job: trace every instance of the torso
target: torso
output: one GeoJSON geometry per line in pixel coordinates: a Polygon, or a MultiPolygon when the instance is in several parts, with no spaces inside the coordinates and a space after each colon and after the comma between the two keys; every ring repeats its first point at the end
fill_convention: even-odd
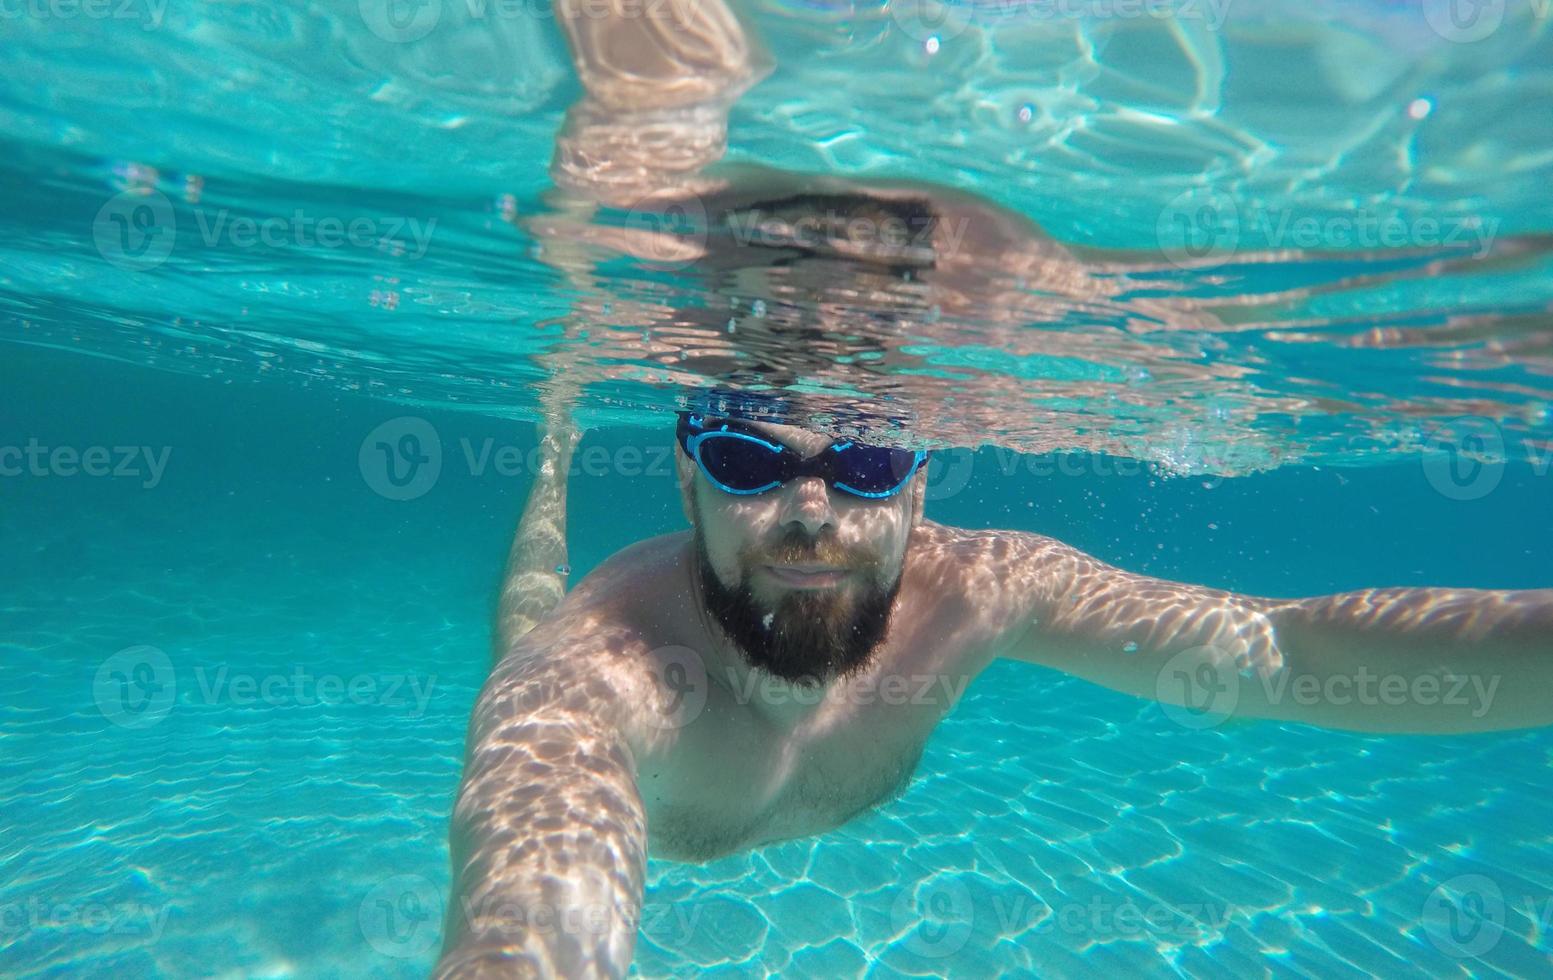
{"type": "Polygon", "coordinates": [[[991,628],[967,627],[966,600],[953,586],[958,577],[942,575],[943,564],[955,561],[955,541],[967,532],[926,524],[918,530],[927,540],[913,547],[887,635],[870,665],[855,677],[808,691],[751,672],[739,663],[722,660],[689,596],[688,533],[643,542],[611,562],[629,562],[627,570],[614,570],[612,585],[580,600],[614,607],[607,611],[641,643],[624,652],[646,668],[647,683],[662,685],[665,672],[682,679],[687,649],[705,666],[704,703],[693,697],[671,723],[640,724],[632,739],[653,855],[682,860],[705,860],[762,843],[824,832],[905,789],[929,735],[989,659],[991,628]]]}

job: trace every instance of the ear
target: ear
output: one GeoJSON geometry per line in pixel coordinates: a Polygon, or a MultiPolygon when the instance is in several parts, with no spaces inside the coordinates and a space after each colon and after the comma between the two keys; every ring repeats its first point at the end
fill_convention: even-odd
{"type": "Polygon", "coordinates": [[[685,453],[682,448],[676,445],[675,453],[676,479],[679,491],[682,513],[687,523],[694,525],[693,495],[695,491],[696,466],[685,453]]]}

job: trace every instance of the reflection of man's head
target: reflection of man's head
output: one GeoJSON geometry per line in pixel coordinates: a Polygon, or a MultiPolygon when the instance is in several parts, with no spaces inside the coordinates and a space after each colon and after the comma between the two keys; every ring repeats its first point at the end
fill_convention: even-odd
{"type": "Polygon", "coordinates": [[[910,454],[881,457],[835,452],[836,443],[821,433],[772,422],[694,416],[702,425],[690,430],[682,418],[679,462],[684,485],[684,508],[692,523],[701,598],[707,610],[754,666],[791,681],[820,684],[862,669],[885,636],[902,575],[910,532],[921,513],[921,475],[910,454]],[[734,431],[750,443],[693,441],[691,435],[710,431],[725,439],[734,431]],[[893,474],[865,471],[859,464],[877,461],[897,467],[893,474]],[[872,497],[838,488],[852,478],[872,497]],[[766,446],[785,447],[791,454],[777,462],[766,446]],[[784,472],[778,463],[804,471],[775,482],[784,472]],[[689,442],[701,463],[686,451],[689,442]]]}

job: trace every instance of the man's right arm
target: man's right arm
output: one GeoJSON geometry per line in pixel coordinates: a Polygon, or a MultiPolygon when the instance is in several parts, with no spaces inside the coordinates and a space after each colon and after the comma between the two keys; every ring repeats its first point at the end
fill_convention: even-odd
{"type": "Polygon", "coordinates": [[[616,977],[625,975],[633,954],[644,885],[647,846],[645,809],[637,788],[635,755],[626,735],[622,699],[603,671],[585,670],[579,659],[568,660],[557,647],[560,630],[544,625],[527,636],[499,665],[480,696],[470,727],[467,758],[453,818],[451,839],[454,881],[436,978],[513,977],[616,977]]]}

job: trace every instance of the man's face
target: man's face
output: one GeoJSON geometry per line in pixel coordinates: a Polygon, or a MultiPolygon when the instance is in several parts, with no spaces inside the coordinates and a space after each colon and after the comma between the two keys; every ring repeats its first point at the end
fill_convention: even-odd
{"type": "MultiPolygon", "coordinates": [[[[696,464],[681,453],[679,458],[687,517],[692,521],[705,606],[743,652],[751,665],[793,682],[819,684],[862,669],[886,633],[913,525],[921,518],[922,470],[899,493],[884,499],[861,498],[830,488],[819,477],[799,477],[766,493],[744,496],[725,493],[709,482],[696,464]]],[[[746,428],[809,457],[828,448],[829,437],[795,427],[746,422],[746,428]]]]}

